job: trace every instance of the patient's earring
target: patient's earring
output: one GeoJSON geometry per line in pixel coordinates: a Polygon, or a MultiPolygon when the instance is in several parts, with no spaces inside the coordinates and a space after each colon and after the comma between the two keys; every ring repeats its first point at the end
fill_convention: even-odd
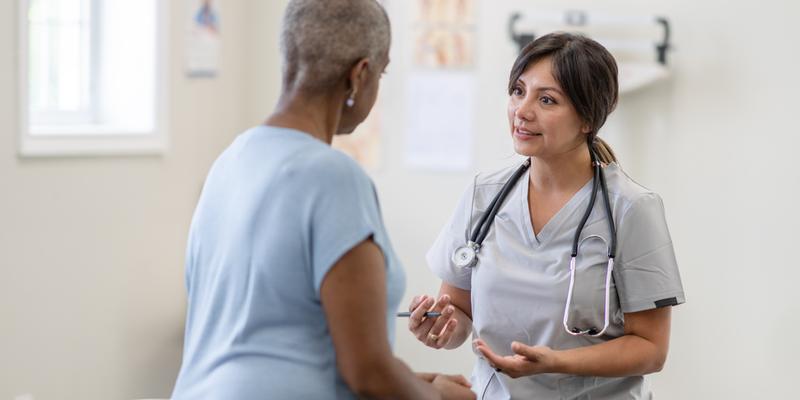
{"type": "Polygon", "coordinates": [[[356,89],[354,88],[352,92],[350,94],[348,98],[345,103],[347,107],[351,108],[353,107],[355,103],[355,99],[354,98],[356,94],[356,89]]]}

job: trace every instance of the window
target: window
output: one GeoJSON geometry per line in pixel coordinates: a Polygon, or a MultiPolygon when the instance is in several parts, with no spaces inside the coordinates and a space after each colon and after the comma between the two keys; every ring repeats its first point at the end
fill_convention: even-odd
{"type": "Polygon", "coordinates": [[[20,47],[20,67],[21,131],[20,150],[22,155],[65,155],[159,153],[166,149],[166,42],[167,0],[21,0],[20,47]]]}

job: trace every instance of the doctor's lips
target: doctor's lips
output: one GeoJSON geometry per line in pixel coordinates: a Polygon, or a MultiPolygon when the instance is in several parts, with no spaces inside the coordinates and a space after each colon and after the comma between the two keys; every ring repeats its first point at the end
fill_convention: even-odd
{"type": "Polygon", "coordinates": [[[515,134],[529,136],[542,136],[542,133],[537,132],[533,132],[524,128],[519,126],[515,126],[514,131],[515,134]]]}

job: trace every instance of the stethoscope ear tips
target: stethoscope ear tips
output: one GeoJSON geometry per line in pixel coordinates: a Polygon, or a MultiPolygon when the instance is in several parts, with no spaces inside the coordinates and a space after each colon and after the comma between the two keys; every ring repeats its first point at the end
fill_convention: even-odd
{"type": "Polygon", "coordinates": [[[591,328],[585,331],[583,331],[576,327],[573,327],[570,331],[574,334],[580,335],[581,334],[587,334],[593,336],[597,335],[599,331],[595,328],[591,328]]]}

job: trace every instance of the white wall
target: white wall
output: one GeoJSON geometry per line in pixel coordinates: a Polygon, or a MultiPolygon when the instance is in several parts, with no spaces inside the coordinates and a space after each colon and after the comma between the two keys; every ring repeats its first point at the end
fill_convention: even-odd
{"type": "MultiPolygon", "coordinates": [[[[718,0],[562,1],[479,0],[477,77],[479,88],[475,170],[484,170],[509,163],[512,153],[506,130],[504,85],[514,50],[506,36],[507,12],[518,7],[526,10],[578,8],[609,12],[641,12],[666,15],[673,22],[675,51],[670,54],[673,79],[624,98],[604,133],[616,145],[627,171],[663,196],[689,302],[674,310],[672,347],[668,364],[652,381],[659,399],[790,398],[800,350],[793,337],[800,326],[800,307],[794,288],[800,266],[791,252],[797,236],[790,229],[800,222],[795,206],[800,198],[800,169],[791,162],[793,150],[800,147],[797,124],[800,58],[795,41],[800,35],[800,4],[791,1],[725,2],[718,0]]],[[[208,165],[238,131],[263,119],[274,104],[279,88],[277,37],[279,16],[287,0],[222,2],[224,38],[223,75],[212,81],[191,81],[181,75],[184,1],[173,2],[172,150],[164,157],[29,160],[16,158],[16,58],[2,56],[0,65],[0,400],[20,393],[33,393],[37,399],[106,399],[168,395],[179,363],[184,303],[182,268],[186,227],[208,165]]],[[[404,82],[409,64],[407,0],[388,0],[394,25],[393,61],[383,85],[385,124],[382,167],[373,172],[393,243],[405,264],[408,277],[407,298],[420,293],[434,293],[439,284],[426,269],[423,256],[473,173],[434,173],[403,168],[404,82]]],[[[466,348],[449,352],[424,349],[399,326],[396,352],[416,369],[469,373],[473,358],[466,348]]],[[[0,0],[0,54],[16,54],[15,1],[0,0]]]]}
{"type": "MultiPolygon", "coordinates": [[[[216,80],[184,78],[184,38],[189,1],[171,1],[170,150],[165,156],[27,159],[17,157],[17,7],[18,1],[0,0],[0,399],[7,400],[28,392],[38,399],[122,399],[169,396],[180,362],[185,304],[183,257],[189,220],[209,164],[237,133],[259,120],[248,116],[259,106],[246,95],[257,88],[248,77],[255,71],[249,62],[253,49],[264,43],[274,43],[274,34],[266,38],[251,37],[249,30],[274,16],[273,2],[253,1],[219,2],[223,36],[221,74],[216,80]]],[[[272,60],[261,65],[258,76],[279,73],[272,60]]],[[[272,94],[278,89],[261,83],[272,94]]]]}

